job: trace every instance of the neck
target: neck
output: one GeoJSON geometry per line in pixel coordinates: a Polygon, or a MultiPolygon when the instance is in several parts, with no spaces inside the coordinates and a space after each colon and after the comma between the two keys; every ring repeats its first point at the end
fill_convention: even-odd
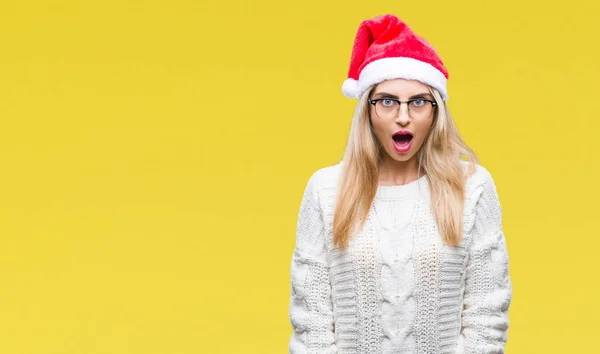
{"type": "Polygon", "coordinates": [[[382,160],[379,165],[379,183],[383,185],[403,185],[412,182],[418,178],[418,162],[415,155],[409,161],[398,161],[391,159],[389,156],[382,160]]]}

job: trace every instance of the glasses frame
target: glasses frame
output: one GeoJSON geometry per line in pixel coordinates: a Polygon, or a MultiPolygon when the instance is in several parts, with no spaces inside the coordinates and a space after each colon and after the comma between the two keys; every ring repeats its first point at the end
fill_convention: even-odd
{"type": "MultiPolygon", "coordinates": [[[[407,100],[403,101],[398,99],[390,98],[385,98],[369,99],[368,101],[375,109],[376,114],[379,118],[384,119],[377,113],[376,104],[378,101],[387,100],[396,101],[399,105],[396,115],[394,115],[394,120],[400,112],[403,103],[407,104],[408,115],[411,119],[415,119],[410,113],[410,108],[409,104],[412,102],[420,100],[420,101],[424,101],[432,103],[433,113],[438,105],[436,101],[424,98],[420,98],[416,97],[418,98],[414,98],[407,100]]],[[[430,113],[429,117],[432,114],[430,113]]],[[[421,118],[424,119],[426,118],[421,118]]]]}

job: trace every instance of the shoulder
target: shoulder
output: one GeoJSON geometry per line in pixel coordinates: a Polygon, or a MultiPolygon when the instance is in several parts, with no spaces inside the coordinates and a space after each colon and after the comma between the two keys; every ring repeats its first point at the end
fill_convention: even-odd
{"type": "Polygon", "coordinates": [[[313,172],[309,179],[308,183],[311,187],[317,191],[324,189],[329,189],[336,186],[342,171],[342,161],[333,165],[330,165],[319,168],[313,172]]]}
{"type": "Polygon", "coordinates": [[[474,197],[483,191],[486,187],[488,188],[494,185],[494,180],[489,170],[485,167],[478,163],[473,163],[466,161],[460,160],[461,165],[466,173],[471,172],[467,179],[465,187],[467,197],[474,197]]]}
{"type": "Polygon", "coordinates": [[[342,170],[342,162],[337,162],[339,163],[318,168],[311,175],[307,184],[305,194],[310,194],[312,200],[319,206],[324,209],[330,209],[334,201],[338,183],[342,170]]]}
{"type": "MultiPolygon", "coordinates": [[[[465,216],[466,220],[465,227],[465,231],[470,230],[474,225],[477,218],[487,220],[493,224],[501,223],[501,208],[497,191],[493,176],[489,170],[480,164],[474,164],[474,169],[472,174],[468,177],[465,189],[466,196],[465,203],[465,216]]],[[[469,168],[469,162],[461,161],[466,170],[469,168]]]]}

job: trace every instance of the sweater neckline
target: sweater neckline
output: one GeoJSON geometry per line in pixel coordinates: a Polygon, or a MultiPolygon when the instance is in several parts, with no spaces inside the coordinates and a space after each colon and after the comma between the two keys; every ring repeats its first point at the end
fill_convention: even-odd
{"type": "Polygon", "coordinates": [[[403,185],[383,185],[379,184],[376,193],[375,198],[380,200],[401,199],[406,197],[410,197],[415,195],[419,189],[419,187],[427,183],[427,177],[428,176],[424,175],[419,178],[408,183],[403,185]]]}

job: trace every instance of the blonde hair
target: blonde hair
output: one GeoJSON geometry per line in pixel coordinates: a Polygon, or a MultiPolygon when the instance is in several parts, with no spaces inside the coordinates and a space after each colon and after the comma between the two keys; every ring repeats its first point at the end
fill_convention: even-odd
{"type": "MultiPolygon", "coordinates": [[[[463,216],[466,180],[475,170],[475,165],[478,161],[476,154],[464,143],[445,103],[436,89],[428,87],[438,105],[430,131],[417,154],[419,177],[425,174],[430,186],[430,196],[436,222],[444,243],[454,246],[462,240],[463,216]],[[465,172],[461,165],[461,157],[470,162],[469,169],[465,172]]],[[[362,229],[379,185],[379,162],[384,151],[376,137],[371,125],[368,101],[374,85],[361,96],[357,105],[353,117],[343,161],[342,173],[339,184],[333,223],[333,243],[337,248],[346,249],[353,233],[362,229]],[[360,218],[360,224],[356,225],[360,218]]]]}

